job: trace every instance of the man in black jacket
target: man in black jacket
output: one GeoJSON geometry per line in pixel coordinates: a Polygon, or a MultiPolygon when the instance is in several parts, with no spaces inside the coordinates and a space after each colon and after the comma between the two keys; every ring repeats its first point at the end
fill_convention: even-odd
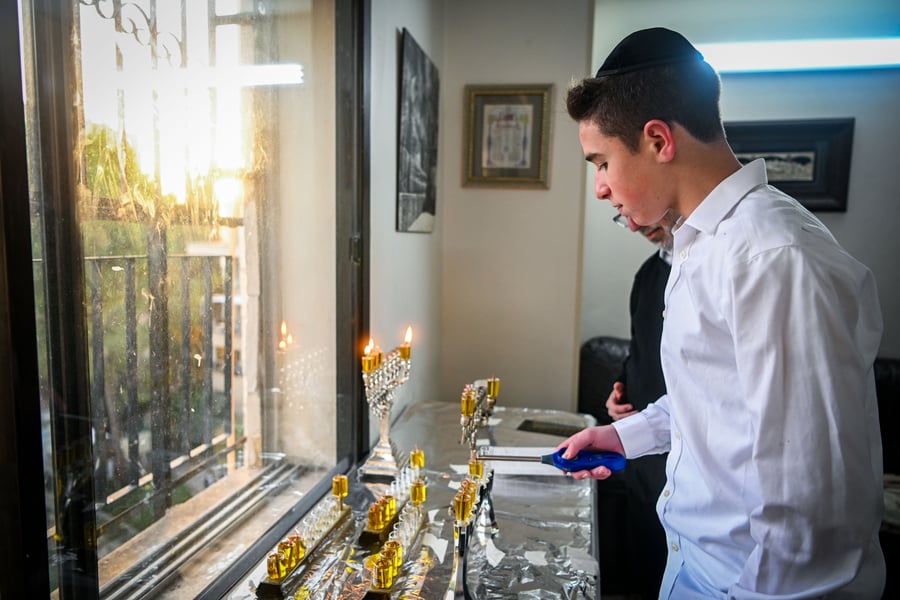
{"type": "MultiPolygon", "coordinates": [[[[619,481],[614,483],[621,496],[614,513],[600,516],[601,536],[604,535],[604,521],[616,521],[614,527],[624,534],[618,536],[614,544],[606,544],[605,561],[607,568],[600,568],[604,578],[600,585],[604,592],[638,594],[645,600],[657,597],[665,565],[667,552],[665,535],[655,510],[656,501],[666,481],[665,470],[666,454],[657,454],[629,461],[628,468],[616,475],[619,481]]],[[[640,226],[620,214],[614,219],[618,224],[641,233],[659,249],[643,263],[635,276],[630,297],[631,334],[628,358],[606,402],[607,412],[614,421],[641,410],[666,393],[659,352],[663,323],[664,293],[671,267],[672,231],[676,218],[675,213],[668,213],[660,222],[647,226],[640,226]]]]}

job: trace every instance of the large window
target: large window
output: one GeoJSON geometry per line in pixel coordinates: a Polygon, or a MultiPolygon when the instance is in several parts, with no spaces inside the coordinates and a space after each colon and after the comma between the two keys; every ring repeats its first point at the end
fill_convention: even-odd
{"type": "Polygon", "coordinates": [[[31,226],[31,249],[42,430],[49,586],[57,598],[196,597],[212,587],[241,560],[251,560],[256,547],[311,501],[333,471],[346,469],[365,444],[354,354],[365,308],[360,233],[362,187],[352,163],[361,136],[353,130],[359,65],[353,57],[360,37],[349,1],[325,0],[20,0],[19,9],[31,226]]]}

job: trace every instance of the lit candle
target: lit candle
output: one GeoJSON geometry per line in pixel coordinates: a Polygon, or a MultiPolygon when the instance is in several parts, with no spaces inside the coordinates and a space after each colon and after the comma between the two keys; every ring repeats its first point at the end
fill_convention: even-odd
{"type": "Polygon", "coordinates": [[[403,360],[409,360],[411,352],[412,329],[410,325],[406,331],[404,343],[399,346],[399,351],[400,355],[403,360]]]}
{"type": "Polygon", "coordinates": [[[364,349],[364,354],[361,359],[362,365],[362,369],[364,373],[371,373],[377,366],[376,362],[378,357],[372,354],[374,346],[374,341],[370,338],[369,342],[364,349]]]}
{"type": "Polygon", "coordinates": [[[278,350],[283,352],[286,351],[289,346],[293,345],[293,340],[292,336],[289,332],[285,321],[283,320],[280,326],[280,338],[278,342],[278,350]]]}

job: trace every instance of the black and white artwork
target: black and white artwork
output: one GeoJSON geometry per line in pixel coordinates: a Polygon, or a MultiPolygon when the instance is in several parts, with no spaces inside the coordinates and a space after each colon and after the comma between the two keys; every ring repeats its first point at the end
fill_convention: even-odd
{"type": "Polygon", "coordinates": [[[433,230],[436,208],[436,179],[438,124],[439,79],[437,69],[408,31],[404,28],[402,35],[399,125],[398,145],[397,216],[396,230],[402,232],[429,232],[433,230]]]}
{"type": "Polygon", "coordinates": [[[795,198],[808,209],[815,211],[843,212],[847,210],[847,203],[854,124],[853,118],[827,119],[729,122],[724,123],[727,139],[737,158],[744,164],[760,158],[764,159],[769,183],[795,198]]]}
{"type": "Polygon", "coordinates": [[[768,182],[811,182],[815,180],[815,170],[816,154],[813,150],[805,152],[755,152],[735,153],[735,155],[742,164],[747,164],[760,158],[765,160],[768,182]]]}

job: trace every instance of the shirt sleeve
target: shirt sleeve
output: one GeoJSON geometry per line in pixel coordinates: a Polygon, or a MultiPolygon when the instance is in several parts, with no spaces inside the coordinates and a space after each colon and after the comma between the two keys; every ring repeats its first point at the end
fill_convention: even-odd
{"type": "Polygon", "coordinates": [[[638,413],[612,423],[619,436],[622,443],[626,458],[636,458],[643,455],[664,453],[670,451],[670,418],[667,396],[662,396],[655,402],[648,404],[646,408],[638,413]]]}
{"type": "Polygon", "coordinates": [[[872,274],[848,257],[842,261],[790,246],[768,250],[733,269],[722,295],[724,311],[733,331],[736,366],[753,424],[752,456],[759,498],[748,498],[751,536],[756,542],[738,582],[729,590],[729,597],[741,599],[813,597],[844,586],[857,576],[879,526],[883,504],[880,444],[874,395],[873,362],[880,338],[881,320],[872,274]]]}

